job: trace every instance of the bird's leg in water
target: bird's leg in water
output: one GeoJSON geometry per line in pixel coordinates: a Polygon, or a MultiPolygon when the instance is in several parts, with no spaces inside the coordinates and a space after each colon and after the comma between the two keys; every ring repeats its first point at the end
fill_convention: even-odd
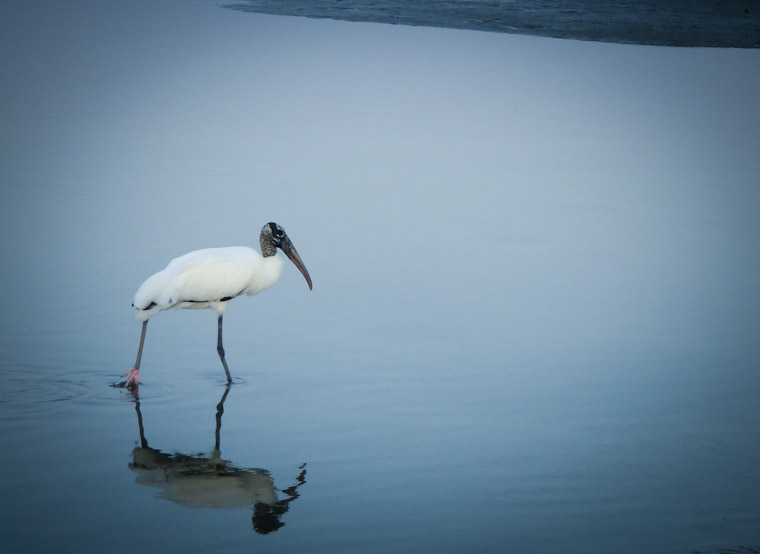
{"type": "Polygon", "coordinates": [[[140,341],[136,361],[134,367],[123,374],[122,377],[127,377],[126,381],[122,384],[126,388],[132,388],[139,385],[139,372],[144,342],[146,334],[146,330],[148,321],[143,321],[140,341]]]}
{"type": "Polygon", "coordinates": [[[217,351],[223,365],[227,378],[228,383],[232,382],[231,374],[230,374],[227,363],[225,359],[225,352],[224,352],[222,336],[223,330],[223,316],[219,314],[218,321],[218,334],[217,351]]]}

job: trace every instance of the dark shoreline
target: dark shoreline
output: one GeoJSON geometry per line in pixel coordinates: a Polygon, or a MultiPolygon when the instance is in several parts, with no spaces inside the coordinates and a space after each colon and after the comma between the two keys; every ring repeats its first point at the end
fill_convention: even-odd
{"type": "Polygon", "coordinates": [[[625,0],[595,1],[552,0],[539,3],[522,1],[504,2],[447,2],[436,0],[423,3],[406,0],[393,0],[381,3],[369,0],[338,1],[334,0],[240,0],[222,7],[247,12],[364,22],[463,29],[614,43],[686,47],[760,48],[760,6],[749,0],[663,2],[659,0],[625,0]]]}

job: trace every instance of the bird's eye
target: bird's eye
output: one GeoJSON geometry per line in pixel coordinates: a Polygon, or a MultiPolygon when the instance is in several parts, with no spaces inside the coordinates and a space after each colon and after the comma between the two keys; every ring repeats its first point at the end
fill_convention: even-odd
{"type": "Polygon", "coordinates": [[[281,238],[285,235],[285,232],[281,229],[276,229],[274,233],[276,237],[281,238]]]}

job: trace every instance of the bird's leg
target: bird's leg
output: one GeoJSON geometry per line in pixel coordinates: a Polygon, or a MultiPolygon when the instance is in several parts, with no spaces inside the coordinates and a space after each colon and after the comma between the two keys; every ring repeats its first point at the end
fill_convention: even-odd
{"type": "Polygon", "coordinates": [[[219,314],[218,321],[218,334],[217,351],[223,365],[227,378],[228,383],[231,383],[232,381],[231,375],[225,358],[225,354],[223,346],[223,341],[222,337],[223,333],[223,316],[219,314]]]}
{"type": "Polygon", "coordinates": [[[140,341],[136,361],[134,367],[123,374],[122,377],[128,377],[122,386],[126,388],[131,388],[139,386],[139,372],[145,337],[146,335],[146,330],[148,321],[143,321],[140,341]]]}

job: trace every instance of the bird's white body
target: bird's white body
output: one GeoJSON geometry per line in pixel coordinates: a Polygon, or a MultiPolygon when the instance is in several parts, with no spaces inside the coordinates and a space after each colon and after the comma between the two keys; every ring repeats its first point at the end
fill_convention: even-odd
{"type": "Polygon", "coordinates": [[[133,302],[138,320],[146,321],[156,313],[171,308],[212,308],[220,316],[231,299],[242,294],[254,295],[272,286],[279,278],[283,269],[283,259],[279,254],[265,257],[250,247],[239,246],[197,250],[174,259],[161,271],[148,278],[137,290],[133,302]]]}

